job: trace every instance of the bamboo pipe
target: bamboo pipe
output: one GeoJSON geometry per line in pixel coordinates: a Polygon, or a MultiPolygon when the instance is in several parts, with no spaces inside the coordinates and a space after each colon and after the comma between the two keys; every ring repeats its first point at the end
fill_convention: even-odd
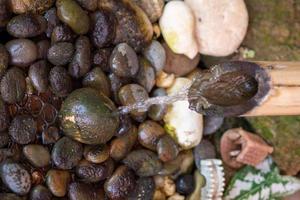
{"type": "Polygon", "coordinates": [[[270,116],[293,115],[300,115],[300,62],[286,62],[268,61],[259,61],[255,63],[264,68],[270,78],[270,90],[266,96],[264,100],[261,101],[259,105],[255,107],[251,110],[242,116],[270,116]]]}

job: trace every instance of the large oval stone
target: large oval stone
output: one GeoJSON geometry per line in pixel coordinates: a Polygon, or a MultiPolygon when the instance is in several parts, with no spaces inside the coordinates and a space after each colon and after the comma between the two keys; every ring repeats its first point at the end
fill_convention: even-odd
{"type": "Polygon", "coordinates": [[[110,140],[115,133],[119,125],[119,120],[117,116],[111,113],[117,109],[111,100],[99,92],[93,89],[89,88],[81,88],[71,93],[63,103],[60,112],[59,116],[61,127],[65,134],[73,139],[86,144],[98,144],[105,143],[110,140]]]}

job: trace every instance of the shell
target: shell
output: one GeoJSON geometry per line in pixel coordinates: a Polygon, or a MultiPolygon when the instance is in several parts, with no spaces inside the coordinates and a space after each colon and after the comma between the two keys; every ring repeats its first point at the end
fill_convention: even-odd
{"type": "Polygon", "coordinates": [[[195,31],[195,19],[191,9],[187,5],[184,1],[172,1],[167,3],[164,9],[164,11],[160,19],[159,23],[161,30],[163,36],[169,47],[176,53],[185,55],[192,59],[196,56],[198,52],[198,48],[194,33],[195,31]]]}
{"type": "Polygon", "coordinates": [[[202,189],[201,195],[201,199],[210,200],[222,200],[222,198],[225,187],[224,169],[222,165],[222,161],[217,159],[209,159],[205,160],[201,160],[201,174],[205,177],[206,181],[205,185],[202,189]]]}

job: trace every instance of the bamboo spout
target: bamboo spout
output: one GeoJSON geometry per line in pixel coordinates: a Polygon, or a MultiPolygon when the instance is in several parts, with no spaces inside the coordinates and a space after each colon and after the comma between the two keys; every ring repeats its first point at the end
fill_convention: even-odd
{"type": "Polygon", "coordinates": [[[263,101],[259,105],[255,107],[250,111],[242,115],[245,116],[268,116],[291,115],[300,115],[300,62],[268,62],[254,62],[264,68],[268,74],[270,78],[270,90],[263,101]]]}

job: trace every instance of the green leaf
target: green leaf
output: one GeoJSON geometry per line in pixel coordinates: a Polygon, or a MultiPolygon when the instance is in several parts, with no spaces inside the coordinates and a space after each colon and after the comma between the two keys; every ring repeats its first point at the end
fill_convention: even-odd
{"type": "Polygon", "coordinates": [[[240,171],[235,174],[228,186],[224,195],[224,200],[277,200],[285,196],[292,194],[300,189],[300,180],[294,177],[290,176],[281,176],[277,167],[270,157],[263,162],[259,165],[255,167],[249,166],[244,167],[240,171]]]}

